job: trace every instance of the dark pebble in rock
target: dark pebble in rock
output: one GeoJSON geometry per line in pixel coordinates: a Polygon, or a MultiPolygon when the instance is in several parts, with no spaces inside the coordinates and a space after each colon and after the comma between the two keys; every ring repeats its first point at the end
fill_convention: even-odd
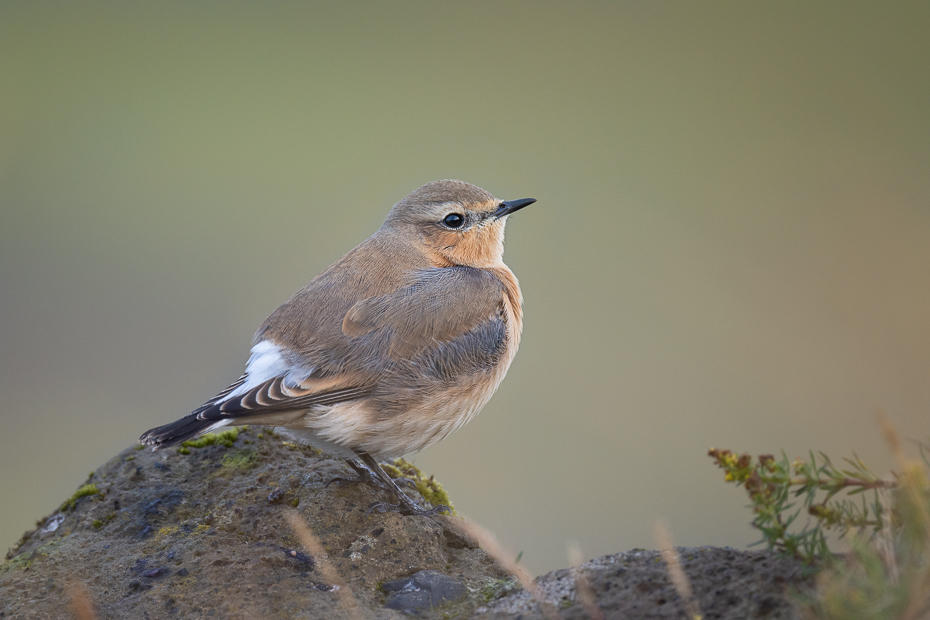
{"type": "Polygon", "coordinates": [[[437,571],[431,570],[424,570],[406,578],[382,583],[382,590],[393,593],[386,604],[386,608],[401,610],[423,610],[461,599],[468,593],[464,584],[437,571]]]}
{"type": "Polygon", "coordinates": [[[149,570],[143,573],[143,577],[151,579],[158,578],[167,574],[170,572],[168,568],[164,567],[160,567],[156,569],[149,570]]]}
{"type": "Polygon", "coordinates": [[[402,611],[415,611],[426,610],[431,607],[431,597],[429,592],[418,590],[408,590],[394,593],[385,605],[386,608],[402,611]]]}
{"type": "Polygon", "coordinates": [[[310,570],[314,570],[313,569],[315,562],[314,558],[303,553],[295,550],[285,550],[285,556],[296,561],[302,564],[308,565],[310,570]]]}

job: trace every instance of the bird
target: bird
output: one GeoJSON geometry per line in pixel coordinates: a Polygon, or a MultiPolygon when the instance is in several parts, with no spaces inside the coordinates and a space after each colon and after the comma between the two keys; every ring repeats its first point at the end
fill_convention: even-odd
{"type": "Polygon", "coordinates": [[[393,493],[400,504],[378,503],[375,507],[408,515],[431,515],[450,510],[446,505],[424,509],[400,490],[378,461],[416,453],[448,436],[474,418],[497,390],[514,359],[522,336],[523,298],[517,278],[503,261],[505,223],[510,215],[536,202],[533,198],[503,201],[471,183],[448,179],[426,183],[395,204],[376,232],[309,282],[269,316],[255,333],[243,376],[183,418],[145,432],[138,441],[159,450],[228,425],[272,426],[277,434],[345,459],[357,476],[329,481],[344,484],[365,482],[393,493]]]}

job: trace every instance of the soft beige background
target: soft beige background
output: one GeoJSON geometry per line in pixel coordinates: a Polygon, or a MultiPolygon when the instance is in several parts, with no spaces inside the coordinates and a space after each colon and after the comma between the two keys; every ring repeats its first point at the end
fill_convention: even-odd
{"type": "Polygon", "coordinates": [[[53,510],[94,468],[150,428],[181,416],[239,376],[253,331],[282,300],[377,228],[391,204],[425,181],[452,176],[474,182],[507,199],[535,196],[540,202],[510,219],[506,258],[524,285],[526,320],[522,349],[496,398],[470,426],[415,459],[446,484],[460,510],[489,527],[537,573],[565,564],[565,541],[577,538],[588,557],[652,544],[651,524],[665,518],[678,544],[745,545],[755,539],[742,491],[726,486],[705,453],[710,446],[794,455],[821,448],[840,458],[854,451],[881,468],[890,465],[872,417],[882,407],[907,437],[927,437],[930,405],[930,5],[924,2],[618,3],[267,3],[237,2],[41,3],[5,1],[0,6],[0,543],[8,547],[36,518],[53,510]]]}

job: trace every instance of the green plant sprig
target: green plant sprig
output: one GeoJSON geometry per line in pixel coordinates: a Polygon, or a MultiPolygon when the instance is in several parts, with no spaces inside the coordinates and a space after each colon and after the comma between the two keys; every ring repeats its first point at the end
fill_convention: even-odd
{"type": "Polygon", "coordinates": [[[807,461],[798,458],[791,462],[785,454],[779,459],[770,454],[763,454],[754,459],[748,454],[737,455],[729,450],[711,449],[709,454],[724,471],[726,480],[744,487],[749,495],[755,516],[752,523],[764,536],[757,544],[765,542],[770,549],[795,557],[810,565],[818,558],[831,555],[826,541],[825,530],[833,530],[844,536],[851,530],[878,532],[883,526],[883,505],[878,496],[877,490],[898,488],[898,481],[879,478],[857,457],[845,460],[850,468],[840,469],[822,452],[819,459],[811,452],[807,461]],[[870,490],[875,491],[873,500],[869,503],[863,495],[859,503],[847,498],[870,490]],[[814,518],[799,529],[796,525],[802,512],[814,518]],[[838,494],[845,492],[846,498],[834,499],[838,494]]]}
{"type": "Polygon", "coordinates": [[[901,469],[885,479],[876,475],[857,457],[845,460],[849,468],[838,468],[823,454],[790,462],[783,452],[781,460],[764,454],[754,460],[749,454],[737,455],[728,450],[713,449],[708,453],[725,472],[725,480],[745,487],[752,501],[753,525],[761,531],[769,548],[805,561],[804,573],[819,572],[814,590],[796,593],[806,617],[822,620],[924,620],[930,616],[930,442],[917,442],[923,462],[905,460],[897,435],[886,418],[880,418],[888,443],[901,469]],[[844,536],[853,530],[850,553],[834,555],[828,549],[824,532],[831,529],[844,536]],[[803,507],[810,517],[802,528],[797,525],[803,507]]]}

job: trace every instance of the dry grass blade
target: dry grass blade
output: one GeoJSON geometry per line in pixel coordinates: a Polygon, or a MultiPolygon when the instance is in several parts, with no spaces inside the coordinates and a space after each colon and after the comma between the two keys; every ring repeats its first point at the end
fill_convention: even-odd
{"type": "Polygon", "coordinates": [[[906,461],[897,432],[885,413],[880,410],[877,413],[877,418],[883,432],[886,441],[900,467],[906,468],[906,461]]]}
{"type": "Polygon", "coordinates": [[[363,617],[360,606],[348,585],[328,560],[327,555],[320,541],[312,532],[298,513],[294,510],[288,510],[285,515],[291,528],[303,546],[311,555],[319,568],[321,575],[325,581],[335,586],[343,608],[349,618],[361,620],[363,617]]]}
{"type": "Polygon", "coordinates": [[[581,550],[580,545],[576,540],[568,542],[567,550],[568,559],[570,564],[575,585],[575,589],[582,607],[591,620],[604,620],[604,615],[597,603],[596,597],[592,587],[581,567],[584,557],[581,550]]]}
{"type": "Polygon", "coordinates": [[[654,536],[667,566],[669,576],[676,591],[683,600],[687,614],[693,620],[701,620],[702,616],[700,609],[693,596],[690,582],[681,566],[679,555],[674,548],[670,534],[664,524],[656,522],[654,526],[654,536]]]}
{"type": "Polygon", "coordinates": [[[515,577],[521,585],[539,604],[545,616],[551,620],[557,620],[559,616],[554,606],[543,598],[537,585],[524,568],[512,559],[513,555],[505,552],[494,535],[479,525],[463,518],[449,520],[450,524],[466,536],[478,543],[482,549],[494,558],[501,567],[515,577]]]}
{"type": "Polygon", "coordinates": [[[908,462],[905,457],[896,431],[888,418],[883,412],[879,411],[878,418],[887,442],[896,460],[903,471],[902,475],[901,488],[905,489],[912,497],[912,500],[919,511],[921,520],[926,526],[930,536],[930,514],[920,496],[920,485],[916,482],[919,478],[924,469],[922,463],[918,461],[908,462]]]}
{"type": "MultiPolygon", "coordinates": [[[[906,492],[917,513],[917,518],[925,530],[925,540],[930,540],[930,511],[923,496],[927,473],[921,461],[908,461],[903,452],[898,434],[885,413],[879,410],[877,416],[887,443],[902,470],[899,482],[901,491],[906,492]]],[[[912,597],[902,616],[902,620],[924,620],[930,616],[930,565],[924,562],[912,579],[912,597]]]]}
{"type": "Polygon", "coordinates": [[[95,610],[89,593],[86,587],[82,582],[75,580],[71,580],[66,583],[65,590],[66,594],[70,600],[70,606],[76,620],[96,620],[96,615],[95,610]]]}

